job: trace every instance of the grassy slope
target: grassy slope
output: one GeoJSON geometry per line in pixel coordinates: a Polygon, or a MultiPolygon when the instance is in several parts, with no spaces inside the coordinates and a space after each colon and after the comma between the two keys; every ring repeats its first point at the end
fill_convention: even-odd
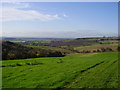
{"type": "Polygon", "coordinates": [[[77,88],[90,87],[105,88],[107,87],[116,88],[117,86],[118,79],[117,76],[118,75],[117,70],[118,70],[117,66],[118,60],[117,62],[118,56],[117,58],[117,53],[99,53],[95,54],[77,54],[71,55],[64,57],[60,57],[40,58],[27,59],[17,60],[13,60],[3,61],[3,66],[7,66],[5,67],[3,67],[3,88],[47,88],[68,87],[66,88],[72,87],[77,88]],[[23,65],[21,66],[16,66],[16,64],[23,65]],[[29,63],[31,65],[26,65],[27,62],[27,64],[29,63]]]}

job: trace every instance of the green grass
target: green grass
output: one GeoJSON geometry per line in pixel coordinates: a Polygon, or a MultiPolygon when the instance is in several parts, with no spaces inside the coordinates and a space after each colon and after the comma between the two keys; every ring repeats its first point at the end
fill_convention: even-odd
{"type": "Polygon", "coordinates": [[[3,80],[2,83],[3,84],[2,87],[5,88],[56,88],[60,87],[71,88],[117,88],[118,86],[118,61],[118,53],[116,52],[112,52],[114,53],[106,53],[86,54],[72,54],[65,57],[54,57],[38,58],[24,59],[18,60],[14,60],[2,61],[2,66],[4,66],[2,69],[3,74],[2,75],[3,80]]]}

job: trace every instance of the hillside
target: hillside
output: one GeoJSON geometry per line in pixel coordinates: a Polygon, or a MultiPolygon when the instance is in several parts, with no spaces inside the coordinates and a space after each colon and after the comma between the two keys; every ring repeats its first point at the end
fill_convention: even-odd
{"type": "Polygon", "coordinates": [[[50,40],[48,39],[42,40],[38,38],[20,38],[10,39],[10,41],[3,41],[2,45],[3,47],[2,49],[3,55],[2,59],[4,60],[15,59],[35,58],[40,57],[57,57],[66,55],[72,53],[87,53],[104,52],[114,52],[118,51],[118,40],[120,40],[116,37],[103,37],[99,38],[80,38],[65,40],[61,39],[54,39],[50,40]]]}
{"type": "Polygon", "coordinates": [[[37,58],[25,59],[17,60],[13,60],[3,61],[2,67],[3,77],[2,75],[3,80],[2,84],[3,84],[2,88],[117,88],[118,86],[118,53],[112,52],[110,53],[99,53],[79,54],[73,54],[63,57],[57,57],[37,58]]]}
{"type": "Polygon", "coordinates": [[[61,52],[57,51],[53,51],[49,50],[41,49],[40,48],[38,49],[31,47],[27,47],[22,45],[7,41],[3,41],[2,44],[2,60],[17,59],[29,58],[44,57],[59,57],[64,56],[61,52]]]}

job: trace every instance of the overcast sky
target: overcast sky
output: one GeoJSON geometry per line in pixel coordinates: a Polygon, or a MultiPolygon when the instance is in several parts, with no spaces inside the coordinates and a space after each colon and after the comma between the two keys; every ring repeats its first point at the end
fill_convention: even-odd
{"type": "Polygon", "coordinates": [[[118,5],[117,7],[118,3],[116,2],[84,2],[57,2],[59,3],[52,2],[46,3],[40,2],[32,3],[34,2],[28,3],[29,2],[23,3],[25,2],[20,3],[19,2],[15,3],[3,3],[1,7],[0,5],[0,10],[2,7],[2,18],[0,15],[0,24],[2,21],[3,25],[2,26],[3,36],[14,37],[50,37],[67,38],[86,37],[105,36],[113,36],[117,35],[118,31],[118,5]]]}

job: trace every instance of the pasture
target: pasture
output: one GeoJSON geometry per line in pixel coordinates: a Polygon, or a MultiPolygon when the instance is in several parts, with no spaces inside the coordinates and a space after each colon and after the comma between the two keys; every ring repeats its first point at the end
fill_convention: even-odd
{"type": "Polygon", "coordinates": [[[80,51],[87,50],[91,51],[103,48],[110,48],[114,51],[117,51],[118,44],[93,44],[95,45],[83,46],[74,47],[74,49],[80,51]]]}
{"type": "Polygon", "coordinates": [[[2,87],[5,88],[60,88],[58,87],[65,88],[117,88],[118,86],[118,54],[119,53],[115,52],[107,53],[96,53],[80,54],[82,53],[76,54],[71,54],[67,56],[63,57],[52,57],[36,58],[26,59],[14,60],[10,60],[2,61],[2,87]]]}

